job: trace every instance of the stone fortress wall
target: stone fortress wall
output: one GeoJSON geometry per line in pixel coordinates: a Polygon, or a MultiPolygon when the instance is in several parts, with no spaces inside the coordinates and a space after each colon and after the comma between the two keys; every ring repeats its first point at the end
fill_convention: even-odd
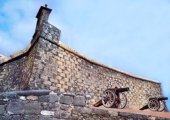
{"type": "Polygon", "coordinates": [[[58,92],[57,93],[49,90],[19,90],[21,91],[3,92],[0,96],[0,120],[131,120],[129,119],[136,120],[167,120],[166,118],[158,116],[148,115],[144,115],[136,113],[119,112],[117,111],[103,109],[95,108],[88,107],[88,100],[85,96],[72,94],[65,94],[58,92]]]}
{"type": "Polygon", "coordinates": [[[41,7],[36,17],[38,18],[36,29],[32,39],[30,47],[20,54],[14,55],[9,59],[0,63],[0,92],[19,90],[40,89],[46,89],[57,92],[64,93],[71,93],[88,97],[91,105],[99,100],[104,90],[109,87],[129,87],[130,91],[125,93],[127,96],[128,101],[127,108],[138,109],[142,107],[147,101],[148,95],[153,96],[162,96],[161,84],[147,79],[138,77],[106,66],[88,58],[71,49],[59,41],[60,37],[60,30],[54,26],[48,23],[48,19],[51,9],[45,7],[41,7]]]}

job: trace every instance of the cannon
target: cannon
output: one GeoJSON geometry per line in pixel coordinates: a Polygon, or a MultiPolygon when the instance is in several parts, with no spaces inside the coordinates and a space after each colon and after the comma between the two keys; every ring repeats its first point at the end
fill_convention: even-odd
{"type": "Polygon", "coordinates": [[[121,109],[125,107],[127,103],[127,99],[125,94],[123,92],[129,91],[129,90],[128,86],[127,88],[120,88],[114,87],[116,88],[110,88],[106,89],[103,93],[102,99],[102,103],[104,107],[109,108],[113,107],[115,108],[119,108],[121,109]]]}
{"type": "Polygon", "coordinates": [[[168,100],[168,98],[166,97],[151,97],[150,99],[149,97],[148,105],[149,109],[153,111],[160,111],[160,112],[164,110],[165,108],[165,101],[163,100],[168,100]]]}
{"type": "Polygon", "coordinates": [[[165,111],[165,100],[168,100],[168,97],[150,97],[148,100],[148,101],[147,105],[143,106],[140,110],[148,109],[148,108],[153,111],[157,111],[162,112],[164,109],[165,111]]]}
{"type": "Polygon", "coordinates": [[[109,88],[104,91],[102,96],[101,100],[100,100],[96,103],[93,105],[96,107],[100,107],[98,106],[102,105],[107,108],[114,108],[112,107],[117,108],[123,109],[126,105],[127,103],[127,99],[126,96],[123,92],[129,91],[129,90],[128,86],[127,88],[120,88],[114,87],[116,88],[109,88]]]}

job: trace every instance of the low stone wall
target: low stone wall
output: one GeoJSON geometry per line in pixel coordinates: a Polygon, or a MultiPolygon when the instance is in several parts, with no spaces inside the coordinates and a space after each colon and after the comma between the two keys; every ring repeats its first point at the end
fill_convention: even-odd
{"type": "MultiPolygon", "coordinates": [[[[0,120],[60,120],[112,120],[119,120],[117,119],[126,120],[137,120],[135,119],[142,120],[148,120],[152,117],[150,116],[136,114],[126,113],[114,111],[110,111],[101,109],[91,108],[88,105],[88,97],[79,95],[64,93],[55,93],[51,91],[47,90],[28,90],[26,91],[14,91],[10,92],[0,93],[0,120]]],[[[154,117],[154,120],[163,120],[163,118],[160,118],[154,117]]]]}
{"type": "Polygon", "coordinates": [[[70,119],[71,117],[72,108],[74,108],[74,106],[84,107],[87,104],[85,96],[76,95],[72,94],[66,94],[50,92],[49,90],[29,90],[27,91],[16,91],[1,93],[0,96],[0,120],[7,120],[5,119],[14,120],[39,120],[37,119],[44,120],[50,120],[53,118],[55,118],[70,119]]]}

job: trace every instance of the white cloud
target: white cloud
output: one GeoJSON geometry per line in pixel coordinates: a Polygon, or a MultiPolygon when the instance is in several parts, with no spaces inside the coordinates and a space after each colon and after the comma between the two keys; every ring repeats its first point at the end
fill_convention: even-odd
{"type": "Polygon", "coordinates": [[[36,19],[34,19],[39,6],[38,4],[39,3],[32,0],[28,1],[24,0],[18,0],[17,2],[15,1],[7,1],[1,9],[0,13],[3,14],[3,19],[0,24],[2,24],[6,27],[4,32],[6,33],[0,32],[1,40],[0,49],[1,47],[0,52],[6,52],[3,54],[9,55],[25,47],[30,41],[34,32],[35,27],[36,19]]]}

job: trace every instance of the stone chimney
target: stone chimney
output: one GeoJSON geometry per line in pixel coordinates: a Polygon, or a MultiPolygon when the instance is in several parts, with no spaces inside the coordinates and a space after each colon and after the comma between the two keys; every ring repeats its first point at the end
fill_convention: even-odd
{"type": "MultiPolygon", "coordinates": [[[[52,10],[53,9],[47,8],[47,4],[44,5],[46,6],[41,6],[36,16],[37,20],[38,18],[37,23],[37,27],[39,27],[40,26],[42,22],[47,21],[48,21],[49,16],[52,10]]],[[[36,29],[37,29],[37,28],[36,27],[36,29]]]]}

